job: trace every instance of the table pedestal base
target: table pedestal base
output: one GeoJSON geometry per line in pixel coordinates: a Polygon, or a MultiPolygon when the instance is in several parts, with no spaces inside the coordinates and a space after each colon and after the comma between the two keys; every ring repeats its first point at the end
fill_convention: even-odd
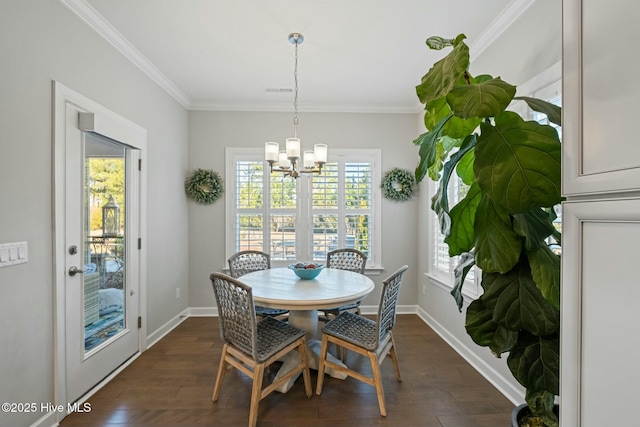
{"type": "MultiPolygon", "coordinates": [[[[317,370],[318,368],[321,346],[321,337],[318,325],[318,315],[317,310],[292,310],[289,314],[289,323],[299,328],[307,331],[307,353],[309,368],[317,370]]],[[[276,379],[293,369],[299,362],[299,355],[295,352],[291,352],[282,359],[283,364],[276,375],[276,379]]],[[[293,385],[296,380],[300,375],[298,374],[276,389],[278,391],[285,394],[293,385]]],[[[331,368],[327,368],[324,372],[334,378],[344,379],[348,376],[341,372],[336,372],[331,368]]],[[[342,362],[331,354],[327,353],[327,359],[337,364],[344,366],[342,362]]]]}

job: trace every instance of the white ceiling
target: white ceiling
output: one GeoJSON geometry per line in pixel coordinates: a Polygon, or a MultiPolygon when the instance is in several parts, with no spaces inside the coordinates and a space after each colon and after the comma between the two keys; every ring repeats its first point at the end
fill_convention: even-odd
{"type": "Polygon", "coordinates": [[[268,92],[267,89],[293,89],[294,46],[287,40],[291,32],[303,33],[305,40],[299,47],[299,111],[372,112],[418,112],[419,106],[414,89],[431,65],[446,53],[430,51],[425,44],[427,37],[435,35],[451,38],[462,32],[466,34],[472,57],[477,55],[535,0],[181,0],[60,0],[120,50],[187,108],[236,111],[293,111],[293,96],[291,92],[268,92]]]}

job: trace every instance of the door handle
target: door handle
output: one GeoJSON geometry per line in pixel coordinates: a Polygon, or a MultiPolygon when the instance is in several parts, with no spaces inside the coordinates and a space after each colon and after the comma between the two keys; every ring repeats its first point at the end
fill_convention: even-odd
{"type": "Polygon", "coordinates": [[[74,276],[77,274],[81,274],[85,272],[84,270],[80,269],[79,269],[75,266],[71,266],[68,271],[69,276],[74,276]]]}

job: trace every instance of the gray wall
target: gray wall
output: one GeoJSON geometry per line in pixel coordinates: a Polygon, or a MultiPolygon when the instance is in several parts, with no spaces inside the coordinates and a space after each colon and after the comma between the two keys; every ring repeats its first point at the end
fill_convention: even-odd
{"type": "MultiPolygon", "coordinates": [[[[515,85],[522,84],[561,60],[561,2],[556,0],[536,0],[521,18],[510,27],[488,48],[481,55],[474,59],[471,51],[472,61],[470,70],[473,75],[488,74],[501,77],[508,82],[515,85]]],[[[496,381],[496,385],[509,394],[512,400],[519,400],[523,389],[513,378],[506,365],[506,358],[497,359],[485,348],[478,347],[468,336],[464,328],[466,306],[471,302],[465,298],[465,307],[460,314],[449,291],[432,283],[426,276],[421,275],[420,280],[427,288],[425,296],[419,294],[419,307],[435,321],[434,325],[447,340],[463,351],[471,362],[497,378],[501,376],[504,382],[496,381]]],[[[426,196],[420,200],[419,229],[420,242],[418,247],[420,264],[420,272],[428,272],[429,266],[428,251],[428,222],[430,203],[425,179],[421,185],[421,195],[426,196]]],[[[471,46],[475,40],[465,40],[471,46]]]]}
{"type": "MultiPolygon", "coordinates": [[[[303,146],[311,147],[314,142],[325,142],[331,148],[380,148],[382,152],[382,173],[396,166],[413,170],[417,164],[416,150],[412,143],[417,131],[416,114],[373,114],[299,113],[299,134],[303,146]]],[[[189,131],[190,137],[189,160],[190,167],[212,168],[224,176],[225,170],[224,147],[264,147],[264,142],[269,140],[282,141],[292,133],[292,114],[286,113],[218,112],[193,111],[189,113],[189,131]]],[[[215,302],[208,276],[213,271],[219,271],[226,267],[226,260],[224,251],[225,221],[224,199],[210,205],[204,206],[189,202],[190,277],[189,302],[190,307],[215,307],[215,302]]],[[[416,285],[419,273],[416,249],[418,242],[417,229],[418,197],[405,202],[397,203],[383,199],[382,206],[383,247],[382,263],[385,270],[378,276],[371,276],[377,285],[402,265],[407,264],[411,267],[405,276],[399,304],[415,305],[416,285]]],[[[377,304],[379,294],[376,289],[362,304],[367,305],[377,304]]]]}
{"type": "MultiPolygon", "coordinates": [[[[49,0],[3,1],[0,16],[0,168],[0,242],[28,241],[29,263],[0,269],[0,402],[54,402],[53,305],[52,256],[52,79],[59,82],[146,128],[148,132],[148,243],[148,304],[147,325],[150,333],[186,308],[186,296],[176,301],[174,288],[177,282],[186,287],[188,246],[187,205],[182,183],[187,170],[188,112],[92,30],[58,2],[49,0]]],[[[26,414],[18,416],[0,413],[0,426],[23,426],[33,424],[42,414],[26,414]]]]}

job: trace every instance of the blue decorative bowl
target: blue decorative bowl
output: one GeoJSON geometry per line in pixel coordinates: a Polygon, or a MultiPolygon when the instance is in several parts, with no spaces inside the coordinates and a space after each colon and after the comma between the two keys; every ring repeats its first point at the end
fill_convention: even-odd
{"type": "Polygon", "coordinates": [[[324,264],[315,264],[316,268],[297,268],[295,264],[290,264],[288,268],[294,271],[295,274],[301,279],[310,280],[316,278],[321,272],[324,268],[324,264]]]}

